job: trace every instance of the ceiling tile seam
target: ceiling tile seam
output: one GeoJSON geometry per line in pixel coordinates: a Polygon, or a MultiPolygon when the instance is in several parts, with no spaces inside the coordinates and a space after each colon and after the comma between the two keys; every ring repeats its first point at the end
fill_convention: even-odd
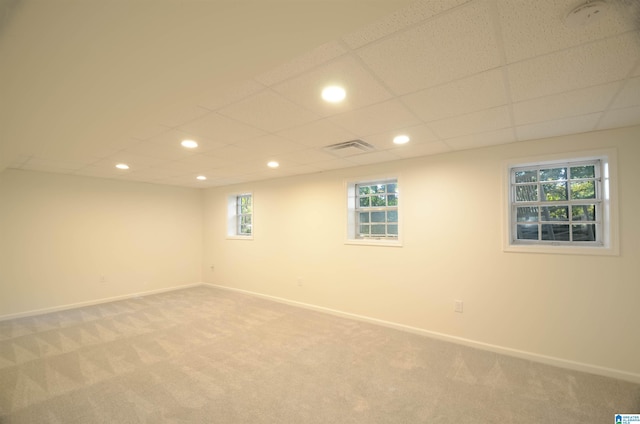
{"type": "Polygon", "coordinates": [[[514,61],[507,61],[506,66],[511,66],[516,65],[546,57],[573,50],[576,50],[582,47],[597,44],[613,39],[622,37],[632,33],[637,32],[636,30],[631,30],[604,37],[599,38],[582,43],[537,55],[514,61]]]}
{"type": "Polygon", "coordinates": [[[497,1],[493,0],[491,6],[491,19],[495,37],[498,45],[498,51],[500,58],[502,78],[502,82],[505,90],[512,135],[514,140],[518,140],[517,133],[515,127],[515,115],[513,107],[513,101],[509,74],[507,65],[507,57],[504,42],[504,34],[500,19],[500,14],[498,8],[497,1]]]}
{"type": "MultiPolygon", "coordinates": [[[[451,13],[454,13],[460,9],[467,7],[473,3],[477,3],[484,0],[469,0],[465,2],[446,10],[431,16],[425,19],[419,20],[383,36],[368,42],[353,49],[345,42],[347,48],[351,51],[356,51],[382,42],[392,37],[409,31],[432,20],[434,20],[451,13]]],[[[345,41],[342,36],[339,41],[345,41]]]]}
{"type": "MultiPolygon", "coordinates": [[[[599,123],[601,116],[607,113],[605,109],[604,111],[590,112],[572,116],[561,118],[542,121],[537,122],[533,123],[529,123],[518,125],[517,124],[516,129],[520,128],[548,123],[555,123],[563,121],[570,119],[575,119],[588,116],[597,114],[602,115],[594,121],[595,123],[599,123]]],[[[596,125],[594,124],[590,130],[584,131],[579,133],[591,132],[596,130],[596,125]]],[[[546,136],[541,138],[543,139],[550,138],[546,136]]]]}
{"type": "Polygon", "coordinates": [[[212,109],[203,106],[198,102],[195,106],[209,110],[212,112],[217,113],[219,110],[235,104],[243,101],[251,97],[259,94],[269,88],[268,86],[258,81],[254,77],[242,82],[254,82],[262,87],[262,88],[255,92],[251,92],[248,94],[244,95],[237,99],[230,102],[224,104],[216,108],[212,109]]]}
{"type": "MultiPolygon", "coordinates": [[[[277,86],[282,85],[290,81],[301,77],[314,72],[321,68],[341,60],[346,56],[349,55],[349,51],[348,46],[344,45],[344,47],[340,42],[343,40],[339,40],[338,44],[345,48],[347,50],[337,56],[327,60],[321,62],[308,68],[291,75],[284,79],[270,85],[261,84],[268,89],[272,89],[277,86]]],[[[298,58],[294,58],[294,60],[298,58]]]]}
{"type": "Polygon", "coordinates": [[[599,119],[595,128],[599,128],[601,123],[608,111],[617,110],[618,109],[611,109],[616,100],[621,96],[628,81],[632,79],[636,69],[640,68],[640,58],[636,63],[628,73],[625,79],[619,80],[618,83],[620,84],[616,94],[612,97],[608,103],[599,119]]]}

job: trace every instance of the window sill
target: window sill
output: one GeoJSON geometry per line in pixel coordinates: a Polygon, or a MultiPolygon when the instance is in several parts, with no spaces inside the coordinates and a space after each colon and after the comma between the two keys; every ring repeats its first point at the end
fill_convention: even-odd
{"type": "Polygon", "coordinates": [[[398,240],[383,240],[361,239],[347,239],[343,244],[350,245],[378,246],[397,247],[402,247],[402,243],[398,240]]]}
{"type": "Polygon", "coordinates": [[[252,236],[245,236],[229,235],[225,238],[228,240],[242,240],[251,241],[255,238],[251,235],[252,236]]]}
{"type": "Polygon", "coordinates": [[[504,247],[503,251],[509,253],[524,253],[559,254],[586,255],[613,256],[618,256],[619,252],[615,249],[611,247],[593,246],[586,246],[582,247],[578,246],[561,246],[539,245],[511,245],[504,247]]]}

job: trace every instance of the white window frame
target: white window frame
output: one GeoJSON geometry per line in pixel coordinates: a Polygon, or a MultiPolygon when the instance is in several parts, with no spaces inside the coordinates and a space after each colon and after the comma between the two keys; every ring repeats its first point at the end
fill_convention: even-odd
{"type": "MultiPolygon", "coordinates": [[[[347,235],[345,240],[345,244],[358,245],[381,246],[402,247],[402,229],[401,210],[402,198],[400,194],[400,179],[396,176],[382,176],[380,177],[369,177],[350,180],[345,182],[347,197],[347,209],[346,213],[347,221],[347,235]],[[398,205],[391,209],[396,210],[397,214],[398,236],[394,238],[384,237],[359,237],[359,225],[358,218],[360,210],[357,203],[358,199],[357,187],[360,185],[375,184],[378,183],[393,183],[397,185],[398,205]]],[[[392,210],[388,207],[380,209],[388,210],[392,210]]]]}
{"type": "Polygon", "coordinates": [[[602,255],[619,255],[617,192],[617,181],[615,171],[617,167],[616,149],[607,149],[594,151],[569,153],[514,159],[504,162],[504,208],[505,214],[504,225],[503,248],[505,252],[567,254],[602,255]],[[599,178],[596,189],[600,191],[599,202],[599,212],[596,212],[597,229],[596,234],[598,238],[596,242],[569,242],[516,240],[516,210],[514,182],[512,177],[514,168],[530,168],[558,166],[592,161],[599,161],[600,167],[596,174],[599,178]]]}
{"type": "Polygon", "coordinates": [[[253,240],[255,229],[255,205],[253,193],[249,192],[244,192],[242,193],[236,193],[228,195],[227,202],[227,239],[246,240],[253,240]],[[243,215],[239,211],[240,206],[239,202],[242,197],[247,197],[251,198],[251,214],[247,214],[251,216],[251,234],[246,234],[240,233],[240,220],[243,215]]]}

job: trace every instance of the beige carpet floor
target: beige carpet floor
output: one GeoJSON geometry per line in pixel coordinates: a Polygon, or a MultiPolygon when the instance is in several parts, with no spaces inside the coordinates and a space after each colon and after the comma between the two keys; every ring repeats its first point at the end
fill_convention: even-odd
{"type": "Polygon", "coordinates": [[[12,423],[287,423],[295,424],[318,423],[612,423],[614,413],[640,413],[640,385],[553,367],[390,329],[209,287],[199,287],[38,316],[0,322],[0,424],[12,423]]]}

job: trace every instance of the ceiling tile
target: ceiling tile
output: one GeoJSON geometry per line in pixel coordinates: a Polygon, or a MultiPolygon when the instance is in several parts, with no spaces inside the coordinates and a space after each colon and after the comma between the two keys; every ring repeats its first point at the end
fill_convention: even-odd
{"type": "Polygon", "coordinates": [[[391,161],[400,159],[399,157],[389,150],[386,150],[360,154],[348,157],[349,161],[355,163],[359,165],[366,165],[371,164],[391,161]]]}
{"type": "Polygon", "coordinates": [[[301,55],[286,63],[262,74],[255,77],[257,81],[267,86],[271,86],[303,73],[340,56],[348,51],[337,42],[333,41],[322,45],[306,53],[301,55]]]}
{"type": "Polygon", "coordinates": [[[228,105],[244,99],[265,89],[263,85],[253,80],[245,80],[247,81],[242,81],[215,87],[207,91],[199,102],[199,106],[203,107],[209,110],[214,111],[228,105]]]}
{"type": "Polygon", "coordinates": [[[402,97],[402,101],[423,120],[427,122],[507,104],[508,100],[503,71],[498,69],[477,74],[473,76],[427,89],[402,97]]]}
{"type": "Polygon", "coordinates": [[[134,139],[141,140],[148,140],[148,139],[159,135],[170,130],[172,128],[164,125],[156,124],[148,124],[144,125],[141,125],[137,127],[129,133],[129,136],[134,139]]]}
{"type": "Polygon", "coordinates": [[[456,150],[470,149],[506,143],[515,142],[516,138],[512,128],[505,128],[500,130],[474,134],[448,139],[446,140],[446,144],[456,150]]]}
{"type": "Polygon", "coordinates": [[[335,159],[326,161],[318,162],[313,163],[313,167],[317,168],[323,171],[352,167],[356,166],[356,164],[346,159],[337,158],[335,159]]]}
{"type": "Polygon", "coordinates": [[[318,118],[315,114],[302,109],[293,103],[274,92],[268,90],[259,93],[239,102],[219,110],[221,114],[260,129],[267,132],[274,132],[306,123],[310,122],[318,118]]]}
{"type": "Polygon", "coordinates": [[[508,106],[501,106],[499,107],[485,110],[455,117],[432,122],[429,125],[441,139],[447,139],[467,135],[492,131],[505,128],[511,126],[511,120],[508,106]]]}
{"type": "Polygon", "coordinates": [[[513,64],[508,67],[508,71],[513,101],[520,101],[538,97],[615,81],[623,79],[628,75],[640,56],[640,45],[636,34],[626,34],[621,36],[611,38],[563,51],[513,64]]]}
{"type": "Polygon", "coordinates": [[[66,173],[72,171],[76,171],[87,165],[82,162],[77,162],[45,159],[36,157],[31,157],[20,166],[20,169],[47,172],[59,172],[66,173]]]}
{"type": "Polygon", "coordinates": [[[412,143],[394,148],[392,153],[401,158],[410,158],[444,153],[453,150],[448,145],[443,142],[437,141],[432,142],[418,143],[412,144],[412,143]]]}
{"type": "Polygon", "coordinates": [[[205,149],[215,148],[264,135],[265,132],[253,127],[221,115],[216,113],[211,113],[178,128],[189,134],[207,138],[216,145],[209,144],[205,149]]]}
{"type": "Polygon", "coordinates": [[[295,78],[286,81],[273,87],[273,90],[279,93],[288,99],[322,116],[326,116],[374,104],[391,98],[392,96],[380,83],[376,78],[363,68],[361,64],[351,55],[347,55],[295,78]],[[328,85],[339,85],[345,88],[347,95],[344,101],[337,104],[328,103],[321,98],[322,89],[328,85]]]}
{"type": "Polygon", "coordinates": [[[177,160],[195,154],[195,151],[187,149],[178,145],[174,146],[147,141],[136,144],[136,145],[122,151],[122,153],[127,154],[139,155],[147,157],[165,160],[177,160]]]}
{"type": "Polygon", "coordinates": [[[619,82],[585,88],[530,100],[513,104],[514,120],[517,126],[532,123],[552,120],[574,116],[583,115],[603,111],[608,105],[620,86],[619,82]]]}
{"type": "Polygon", "coordinates": [[[343,113],[329,118],[332,122],[343,127],[352,132],[360,137],[393,130],[398,130],[417,125],[421,123],[399,100],[392,100],[386,102],[353,111],[343,113]]]}
{"type": "Polygon", "coordinates": [[[167,162],[166,160],[131,153],[124,151],[122,151],[99,161],[90,166],[101,168],[108,170],[112,170],[115,174],[123,174],[128,172],[132,172],[150,167],[159,166],[167,162]],[[130,166],[130,170],[121,170],[114,168],[117,163],[124,163],[130,166]]]}
{"type": "Polygon", "coordinates": [[[174,108],[164,112],[158,119],[158,124],[170,127],[175,127],[182,125],[206,114],[210,113],[210,110],[197,106],[189,106],[185,107],[174,108]]]}
{"type": "Polygon", "coordinates": [[[502,63],[492,17],[490,2],[482,0],[473,2],[441,15],[418,26],[367,46],[357,52],[372,71],[385,81],[388,87],[397,94],[405,94],[458,79],[497,67],[502,63]]]}
{"type": "Polygon", "coordinates": [[[282,137],[274,135],[268,135],[236,143],[235,146],[249,150],[255,153],[266,153],[270,155],[278,155],[276,154],[291,152],[304,149],[305,147],[282,137]]]}
{"type": "Polygon", "coordinates": [[[576,46],[585,43],[623,33],[634,29],[635,23],[630,14],[625,12],[623,7],[615,7],[625,2],[608,2],[609,7],[604,16],[593,24],[582,27],[571,28],[564,24],[564,17],[581,2],[571,1],[544,0],[518,2],[515,8],[513,3],[502,1],[497,1],[506,55],[509,63],[576,46]]]}
{"type": "Polygon", "coordinates": [[[602,113],[596,113],[585,115],[557,120],[525,125],[516,127],[517,136],[520,141],[553,137],[570,134],[586,132],[594,130],[596,124],[602,115],[602,113]]]}
{"type": "Polygon", "coordinates": [[[201,154],[196,154],[179,160],[168,163],[165,166],[187,171],[199,172],[201,171],[208,170],[228,165],[230,160],[226,159],[217,158],[213,156],[208,156],[201,154]]]}
{"type": "Polygon", "coordinates": [[[611,106],[613,108],[622,108],[640,105],[640,77],[636,78],[633,78],[627,81],[624,85],[622,89],[615,99],[611,106]]]}
{"type": "Polygon", "coordinates": [[[471,0],[419,0],[383,19],[375,22],[359,30],[353,32],[343,37],[343,40],[352,48],[357,48],[405,28],[416,23],[430,18],[445,11],[467,2],[471,0]]]}
{"type": "Polygon", "coordinates": [[[621,127],[636,125],[640,125],[640,106],[636,106],[628,108],[611,110],[610,110],[605,113],[598,126],[598,129],[603,129],[621,127]]]}
{"type": "Polygon", "coordinates": [[[320,149],[308,148],[306,149],[297,151],[278,155],[278,157],[285,161],[293,162],[302,165],[306,165],[331,160],[336,158],[332,155],[320,149]]]}
{"type": "Polygon", "coordinates": [[[226,161],[229,163],[234,163],[254,158],[258,153],[250,150],[250,149],[234,145],[230,145],[220,148],[205,152],[203,156],[211,157],[226,161]]]}
{"type": "Polygon", "coordinates": [[[287,129],[276,134],[279,135],[297,143],[308,146],[321,147],[355,139],[357,136],[327,119],[321,119],[298,127],[287,129]]]}

